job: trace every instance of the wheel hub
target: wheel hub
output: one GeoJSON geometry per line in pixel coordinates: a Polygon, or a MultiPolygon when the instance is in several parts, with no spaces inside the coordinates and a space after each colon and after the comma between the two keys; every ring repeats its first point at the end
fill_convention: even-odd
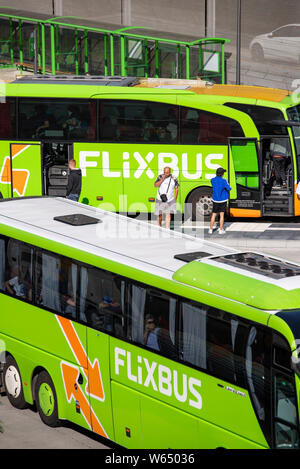
{"type": "Polygon", "coordinates": [[[43,412],[46,416],[50,416],[52,413],[54,409],[54,398],[52,390],[48,384],[46,383],[42,383],[39,389],[39,394],[38,392],[40,406],[43,412]]]}
{"type": "Polygon", "coordinates": [[[196,210],[197,216],[201,217],[209,215],[212,213],[213,203],[213,202],[211,197],[207,195],[204,195],[200,197],[196,203],[196,210]]]}
{"type": "Polygon", "coordinates": [[[9,366],[5,374],[5,383],[6,389],[9,394],[16,399],[20,395],[21,389],[21,379],[18,370],[12,365],[10,366],[9,366]]]}

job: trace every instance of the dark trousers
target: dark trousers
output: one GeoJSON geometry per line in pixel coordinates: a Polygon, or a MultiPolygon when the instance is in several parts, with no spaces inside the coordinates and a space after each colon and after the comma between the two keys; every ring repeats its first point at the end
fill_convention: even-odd
{"type": "Polygon", "coordinates": [[[274,170],[276,181],[276,183],[280,185],[282,181],[285,185],[286,181],[286,176],[285,163],[286,159],[285,157],[277,156],[275,157],[274,155],[273,160],[274,166],[274,170]]]}

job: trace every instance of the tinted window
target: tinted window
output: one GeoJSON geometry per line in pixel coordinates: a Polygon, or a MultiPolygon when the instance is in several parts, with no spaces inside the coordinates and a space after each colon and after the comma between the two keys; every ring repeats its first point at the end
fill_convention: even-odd
{"type": "Polygon", "coordinates": [[[292,37],[293,35],[293,27],[287,26],[286,27],[282,27],[276,30],[272,33],[272,37],[292,37]]]}
{"type": "Polygon", "coordinates": [[[0,101],[0,139],[10,139],[16,137],[15,126],[16,128],[15,113],[15,99],[11,98],[1,98],[0,101]]]}
{"type": "Polygon", "coordinates": [[[203,144],[228,144],[228,137],[243,137],[244,135],[243,131],[239,123],[232,119],[219,115],[191,108],[187,108],[181,107],[181,143],[186,144],[192,144],[196,145],[203,144]]]}
{"type": "Polygon", "coordinates": [[[33,283],[32,279],[33,267],[33,249],[22,243],[11,239],[8,241],[4,239],[0,239],[1,259],[1,271],[0,278],[1,290],[11,295],[32,302],[33,283]]]}
{"type": "Polygon", "coordinates": [[[260,106],[252,105],[237,103],[226,103],[226,105],[234,109],[244,112],[250,116],[253,120],[257,128],[260,135],[287,135],[288,133],[286,127],[281,125],[275,125],[274,122],[275,121],[285,120],[283,113],[280,110],[269,107],[260,106]]]}
{"type": "Polygon", "coordinates": [[[35,282],[35,300],[36,304],[74,319],[76,318],[77,286],[77,265],[73,263],[71,259],[45,252],[38,252],[36,257],[35,274],[36,281],[35,282]]]}
{"type": "Polygon", "coordinates": [[[272,343],[272,337],[269,331],[267,331],[260,329],[255,326],[252,326],[249,331],[246,347],[246,373],[248,386],[256,412],[261,424],[265,425],[270,421],[269,410],[270,382],[271,357],[272,343]]]}
{"type": "Polygon", "coordinates": [[[141,286],[132,284],[129,291],[129,310],[128,333],[128,338],[134,342],[139,343],[170,358],[176,358],[177,356],[175,341],[176,299],[160,292],[159,290],[145,288],[141,286]]]}
{"type": "Polygon", "coordinates": [[[120,277],[113,274],[99,269],[82,267],[81,272],[80,297],[80,319],[87,322],[90,327],[110,333],[122,337],[124,336],[124,315],[125,281],[120,277]]]}
{"type": "Polygon", "coordinates": [[[179,323],[179,358],[182,360],[205,370],[211,374],[221,379],[235,383],[241,386],[245,386],[245,360],[244,356],[245,344],[247,333],[247,328],[229,314],[217,309],[208,307],[198,303],[183,301],[180,306],[179,323]]]}
{"type": "Polygon", "coordinates": [[[100,104],[100,141],[118,142],[165,143],[177,143],[178,129],[178,110],[177,106],[161,103],[157,103],[137,101],[129,101],[122,100],[118,101],[102,101],[100,104]]]}
{"type": "Polygon", "coordinates": [[[19,104],[19,138],[30,139],[41,139],[78,140],[94,140],[96,136],[95,134],[96,122],[96,101],[53,99],[20,99],[19,104]]]}

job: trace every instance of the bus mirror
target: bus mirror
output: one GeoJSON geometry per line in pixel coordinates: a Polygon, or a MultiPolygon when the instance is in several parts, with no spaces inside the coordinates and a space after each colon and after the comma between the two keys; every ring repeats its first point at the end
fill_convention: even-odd
{"type": "Polygon", "coordinates": [[[291,357],[291,367],[293,371],[295,371],[300,377],[300,363],[299,350],[297,356],[293,355],[291,357]]]}

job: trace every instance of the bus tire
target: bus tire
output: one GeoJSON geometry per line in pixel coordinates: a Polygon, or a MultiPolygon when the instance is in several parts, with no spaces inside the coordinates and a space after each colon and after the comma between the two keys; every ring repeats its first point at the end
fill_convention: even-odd
{"type": "Polygon", "coordinates": [[[47,425],[51,427],[55,427],[59,426],[58,412],[57,399],[55,388],[52,380],[49,374],[44,370],[38,375],[36,382],[35,394],[36,400],[36,404],[41,420],[47,425]]]}
{"type": "Polygon", "coordinates": [[[212,197],[212,188],[206,187],[201,188],[197,188],[188,196],[187,202],[192,208],[188,211],[192,213],[192,221],[199,220],[209,220],[211,216],[213,206],[212,197]]]}
{"type": "Polygon", "coordinates": [[[14,408],[21,409],[25,409],[27,406],[24,396],[22,381],[21,376],[18,365],[14,358],[10,355],[8,355],[4,364],[3,373],[3,379],[5,391],[9,401],[14,408]]]}

